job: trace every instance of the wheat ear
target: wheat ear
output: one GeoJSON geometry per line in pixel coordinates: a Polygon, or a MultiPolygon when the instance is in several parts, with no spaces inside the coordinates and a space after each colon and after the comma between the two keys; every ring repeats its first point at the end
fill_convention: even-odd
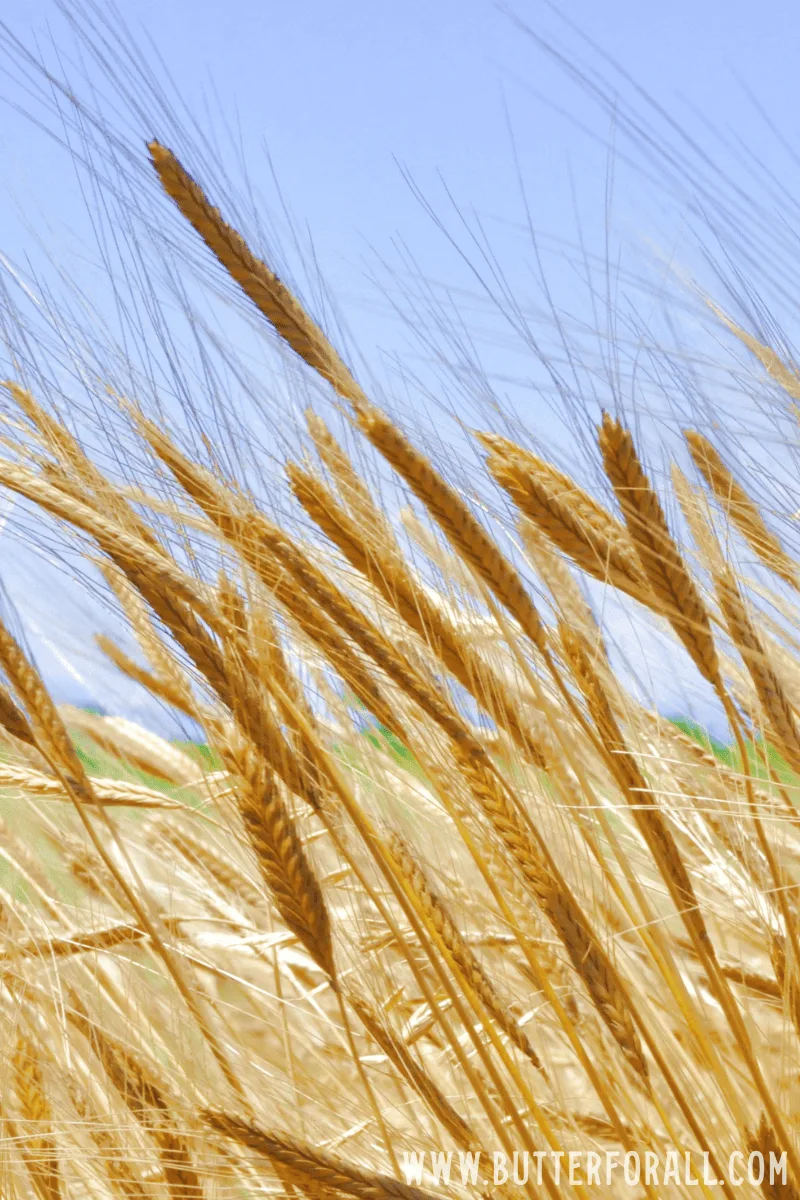
{"type": "Polygon", "coordinates": [[[154,141],[148,147],[162,186],[227,270],[287,343],[346,399],[352,403],[358,423],[369,440],[406,481],[460,553],[519,622],[525,633],[538,645],[544,646],[544,633],[540,618],[515,569],[493,542],[455,491],[438,475],[420,452],[415,449],[388,416],[371,404],[335,350],[289,290],[263,262],[254,256],[238,233],[227,225],[171,151],[154,141]]]}
{"type": "Polygon", "coordinates": [[[711,301],[707,299],[706,302],[711,310],[758,360],[773,380],[794,400],[800,401],[800,377],[794,367],[789,368],[776,352],[739,326],[711,301]]]}
{"type": "Polygon", "coordinates": [[[96,633],[94,640],[98,648],[120,672],[158,698],[192,718],[196,713],[187,706],[184,695],[174,689],[168,681],[141,667],[133,660],[108,636],[96,633]]]}
{"type": "Polygon", "coordinates": [[[778,537],[768,529],[758,507],[736,479],[712,444],[699,432],[687,429],[684,433],[694,464],[721,505],[725,513],[759,558],[764,563],[796,590],[800,590],[795,564],[786,553],[778,537]]]}
{"type": "Polygon", "coordinates": [[[731,637],[746,665],[754,686],[764,715],[778,747],[796,771],[800,768],[800,735],[790,700],[780,679],[769,660],[746,606],[733,573],[726,567],[717,574],[715,581],[720,605],[731,637]]]}
{"type": "Polygon", "coordinates": [[[242,290],[298,355],[348,399],[359,401],[363,394],[348,369],[323,334],[290,291],[265,263],[253,254],[240,234],[225,222],[218,210],[212,206],[200,188],[169,149],[154,140],[148,147],[152,162],[163,188],[242,290]]]}
{"type": "MultiPolygon", "coordinates": [[[[164,793],[138,783],[93,777],[91,781],[96,800],[103,807],[126,807],[150,809],[157,808],[174,808],[185,809],[185,805],[164,793]]],[[[60,778],[43,774],[20,764],[0,763],[0,786],[17,788],[30,794],[61,800],[69,800],[69,794],[60,778]]]]}
{"type": "Polygon", "coordinates": [[[605,412],[599,434],[599,441],[604,467],[620,504],[630,536],[657,603],[703,676],[718,690],[721,685],[720,669],[707,610],[668,526],[661,504],[639,461],[631,434],[622,424],[605,412]]]}
{"type": "Polygon", "coordinates": [[[61,1173],[52,1132],[52,1111],[43,1087],[41,1066],[37,1050],[28,1038],[20,1036],[17,1041],[14,1057],[14,1072],[15,1088],[22,1116],[29,1129],[22,1151],[32,1182],[41,1200],[61,1200],[63,1193],[61,1173]]]}
{"type": "Polygon", "coordinates": [[[95,951],[108,951],[119,945],[139,941],[144,936],[141,930],[132,925],[126,923],[114,925],[100,930],[73,933],[66,937],[38,938],[15,942],[0,950],[0,971],[6,969],[3,964],[21,958],[37,958],[46,959],[52,957],[62,958],[95,951]]]}
{"type": "Polygon", "coordinates": [[[263,879],[284,922],[335,987],[338,987],[328,910],[315,872],[309,860],[293,819],[281,797],[271,770],[253,747],[232,748],[230,744],[220,748],[231,768],[239,775],[241,783],[236,795],[241,815],[263,879]]]}
{"type": "Polygon", "coordinates": [[[414,891],[425,914],[466,986],[473,991],[490,1017],[537,1069],[541,1070],[542,1064],[525,1033],[514,1019],[508,1008],[496,991],[474,953],[464,940],[448,911],[447,907],[408,844],[396,833],[389,841],[396,860],[401,866],[414,891]]]}
{"type": "Polygon", "coordinates": [[[282,1134],[270,1133],[231,1114],[206,1109],[203,1114],[206,1121],[216,1132],[252,1150],[289,1174],[293,1183],[314,1200],[322,1193],[348,1195],[357,1200],[435,1200],[432,1194],[385,1175],[366,1171],[282,1134]]]}
{"type": "Polygon", "coordinates": [[[509,495],[519,510],[551,540],[552,544],[595,579],[611,584],[637,599],[647,595],[648,583],[625,529],[598,505],[582,503],[575,493],[581,494],[576,484],[570,490],[562,483],[560,487],[551,479],[549,464],[529,464],[512,458],[490,455],[486,464],[493,477],[509,495]]]}
{"type": "Polygon", "coordinates": [[[365,998],[348,988],[347,1002],[360,1019],[366,1031],[387,1057],[401,1076],[408,1082],[435,1118],[453,1139],[458,1146],[466,1150],[474,1149],[477,1144],[476,1135],[464,1119],[459,1115],[431,1076],[413,1055],[403,1041],[365,998]]]}
{"type": "Polygon", "coordinates": [[[477,773],[468,762],[461,767],[476,798],[501,839],[524,881],[562,942],[576,972],[586,988],[598,1012],[635,1074],[648,1086],[648,1067],[637,1032],[630,999],[616,969],[598,941],[577,900],[558,870],[541,837],[518,812],[501,781],[487,773],[477,773]]]}
{"type": "Polygon", "coordinates": [[[310,408],[304,414],[317,454],[332,478],[344,504],[371,539],[379,540],[388,552],[399,552],[399,545],[388,519],[375,502],[367,484],[355,468],[349,456],[333,435],[320,415],[310,408]]]}
{"type": "Polygon", "coordinates": [[[66,1010],[69,1021],[86,1038],[110,1082],[132,1114],[152,1138],[157,1148],[171,1200],[203,1200],[203,1190],[186,1141],[175,1124],[172,1113],[173,1104],[153,1077],[132,1053],[103,1031],[88,1017],[78,999],[73,994],[71,1006],[66,1010]]]}

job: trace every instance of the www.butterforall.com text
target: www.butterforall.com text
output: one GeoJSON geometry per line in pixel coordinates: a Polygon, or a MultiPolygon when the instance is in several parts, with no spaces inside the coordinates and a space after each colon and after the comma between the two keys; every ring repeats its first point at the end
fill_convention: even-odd
{"type": "Polygon", "coordinates": [[[541,1185],[549,1173],[554,1182],[600,1187],[654,1185],[712,1186],[727,1183],[735,1187],[787,1184],[787,1155],[754,1151],[748,1155],[736,1150],[722,1163],[713,1164],[708,1153],[696,1154],[671,1150],[664,1153],[607,1151],[521,1151],[510,1154],[504,1152],[424,1151],[406,1152],[401,1157],[401,1165],[407,1183],[420,1185],[428,1178],[438,1185],[497,1186],[510,1182],[521,1186],[529,1182],[541,1185]]]}

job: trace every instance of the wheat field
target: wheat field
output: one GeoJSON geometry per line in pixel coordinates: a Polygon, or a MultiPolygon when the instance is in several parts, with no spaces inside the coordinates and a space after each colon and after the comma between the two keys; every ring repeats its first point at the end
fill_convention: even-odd
{"type": "MultiPolygon", "coordinates": [[[[336,398],[358,451],[350,454],[317,407],[307,408],[301,451],[284,457],[279,499],[271,507],[214,456],[201,462],[175,429],[101,378],[92,385],[123,423],[159,485],[158,494],[118,482],[23,376],[5,380],[0,484],[97,567],[139,647],[136,659],[105,633],[97,643],[114,667],[200,731],[197,745],[173,743],[129,720],[56,705],[10,620],[0,623],[0,962],[0,1195],[7,1197],[191,1200],[259,1196],[415,1200],[438,1196],[742,1196],[800,1196],[800,933],[795,892],[800,878],[800,566],[733,462],[698,428],[682,431],[693,475],[673,464],[670,490],[651,472],[633,427],[609,411],[590,437],[613,507],[497,428],[469,432],[497,509],[482,508],[362,385],[319,325],[165,144],[150,142],[149,167],[198,249],[205,249],[298,366],[336,398]],[[731,746],[725,752],[647,707],[620,679],[586,581],[631,603],[685,654],[727,721],[731,746]],[[428,1153],[507,1160],[507,1174],[441,1177],[428,1153]],[[659,1163],[652,1176],[586,1171],[601,1158],[659,1163]]],[[[792,362],[711,304],[709,310],[791,409],[800,381],[792,362]]]]}

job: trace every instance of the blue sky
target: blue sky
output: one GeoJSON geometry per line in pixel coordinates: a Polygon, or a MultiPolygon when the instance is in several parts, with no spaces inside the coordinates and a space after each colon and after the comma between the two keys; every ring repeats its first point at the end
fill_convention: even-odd
{"type": "MultiPolygon", "coordinates": [[[[585,277],[563,245],[584,238],[588,252],[658,279],[660,254],[702,272],[690,189],[661,188],[625,165],[626,139],[608,113],[578,89],[506,12],[481,0],[407,0],[402,4],[356,2],[284,4],[243,0],[226,7],[206,2],[125,0],[124,19],[143,49],[148,37],[159,51],[178,96],[219,144],[236,193],[237,138],[266,220],[279,238],[286,228],[269,161],[307,252],[310,245],[357,343],[369,347],[369,364],[392,390],[391,354],[404,354],[416,334],[390,310],[397,297],[407,318],[413,310],[410,257],[438,288],[481,290],[448,233],[475,263],[474,230],[484,232],[516,295],[542,313],[542,287],[525,224],[535,229],[555,303],[580,324],[593,318],[585,277]],[[425,205],[447,226],[444,235],[425,205]]],[[[795,195],[797,167],[757,113],[760,104],[790,143],[796,140],[796,48],[800,39],[800,8],[778,3],[752,4],[678,1],[667,5],[576,0],[552,8],[532,1],[508,6],[522,23],[562,48],[569,60],[602,66],[581,33],[610,54],[738,179],[753,179],[732,144],[721,148],[709,128],[722,129],[762,157],[761,186],[772,169],[795,195]]],[[[14,261],[47,271],[29,230],[36,227],[49,252],[84,277],[89,293],[98,283],[85,195],[68,156],[17,110],[40,111],[13,65],[0,79],[0,98],[9,103],[0,123],[4,168],[0,198],[0,249],[14,261]]],[[[31,643],[55,687],[67,696],[110,684],[93,659],[69,646],[85,609],[65,583],[56,621],[49,591],[33,586],[43,567],[15,548],[5,579],[11,598],[24,609],[31,643]]],[[[517,410],[537,441],[568,456],[572,431],[556,409],[526,387],[525,348],[505,340],[501,321],[472,296],[466,309],[502,400],[517,410]]],[[[67,75],[84,95],[95,85],[109,95],[107,80],[63,31],[63,18],[51,4],[5,0],[2,18],[10,32],[54,63],[53,34],[67,75]]],[[[665,709],[705,708],[679,670],[661,670],[662,649],[633,639],[632,657],[653,656],[651,687],[665,709]]],[[[743,434],[763,429],[763,412],[750,419],[739,396],[730,401],[743,434]]],[[[402,399],[420,422],[434,419],[413,388],[402,399]]],[[[133,139],[163,132],[137,117],[128,126],[133,139]]],[[[418,370],[428,383],[440,377],[423,352],[418,370]]],[[[622,84],[623,103],[643,104],[622,84]]],[[[466,402],[456,391],[449,408],[466,402]]],[[[625,297],[636,305],[635,286],[625,297]]]]}

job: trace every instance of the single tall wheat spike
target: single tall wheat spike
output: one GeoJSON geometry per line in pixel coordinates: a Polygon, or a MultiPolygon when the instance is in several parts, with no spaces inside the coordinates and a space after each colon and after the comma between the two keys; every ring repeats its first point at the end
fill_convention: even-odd
{"type": "Polygon", "coordinates": [[[295,352],[334,386],[343,397],[359,403],[364,398],[360,388],[339,356],[291,292],[267,266],[253,254],[240,234],[224,221],[218,210],[211,205],[200,188],[169,149],[154,140],[148,147],[152,162],[164,189],[240,287],[295,352]]]}
{"type": "Polygon", "coordinates": [[[451,541],[536,644],[543,647],[544,635],[540,618],[518,574],[455,491],[440,476],[387,415],[370,403],[332,346],[292,294],[270,269],[253,255],[242,238],[223,219],[170,151],[155,141],[149,147],[154,165],[164,188],[228,271],[288,344],[341,394],[353,404],[358,424],[369,440],[401,475],[438,523],[451,541]]]}

